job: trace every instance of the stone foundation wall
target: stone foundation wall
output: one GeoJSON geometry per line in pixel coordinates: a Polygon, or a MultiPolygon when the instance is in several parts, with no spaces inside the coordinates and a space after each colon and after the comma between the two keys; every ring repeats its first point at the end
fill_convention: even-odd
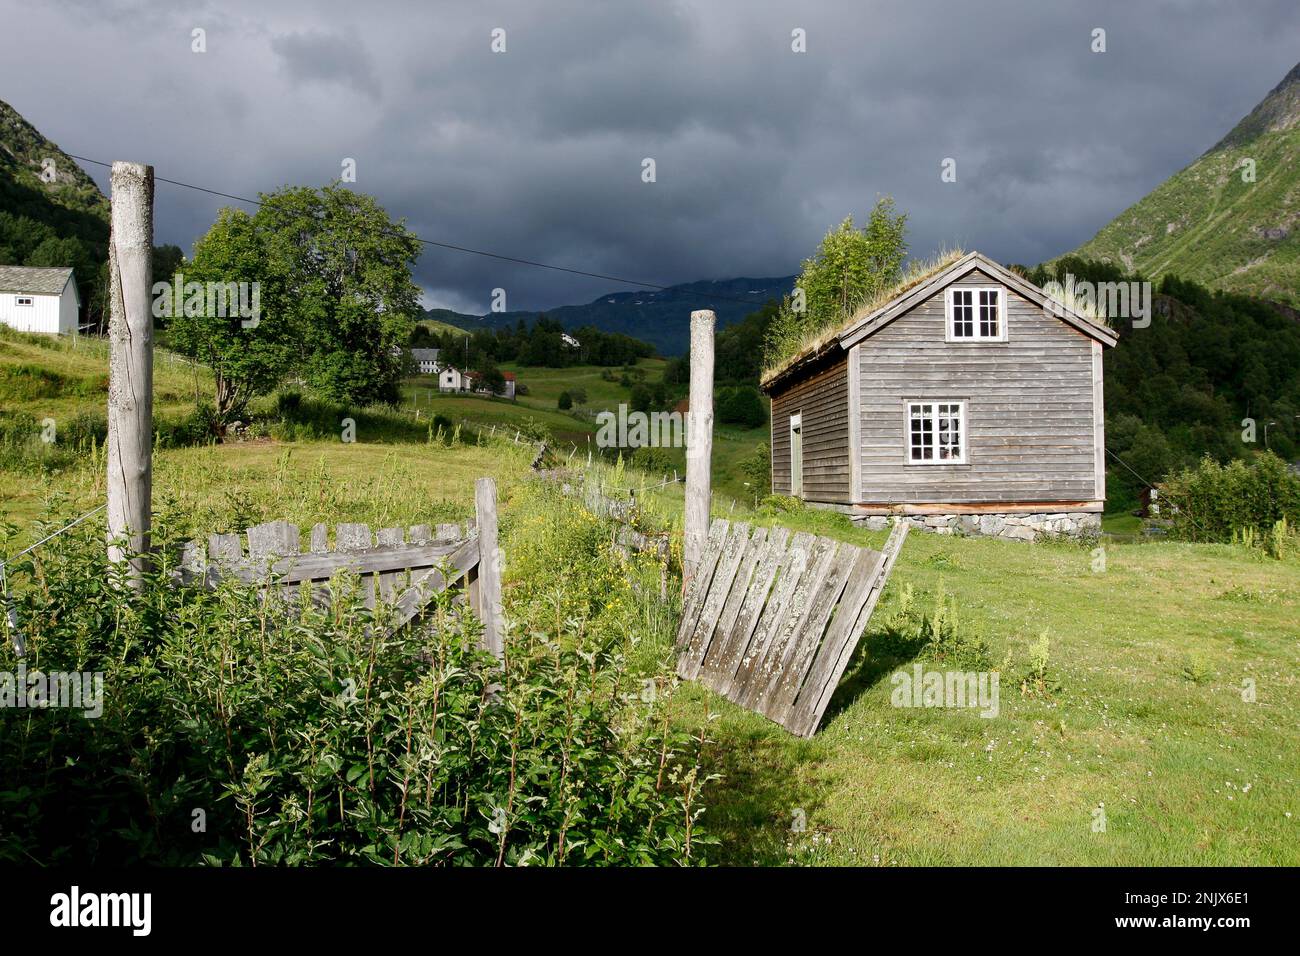
{"type": "MultiPolygon", "coordinates": [[[[1089,538],[1100,534],[1101,516],[1095,513],[1077,512],[1006,514],[962,514],[919,516],[899,516],[915,529],[940,534],[983,535],[1010,539],[1032,541],[1042,537],[1068,537],[1089,538]]],[[[857,519],[871,530],[882,530],[889,526],[893,517],[871,516],[857,519]]]]}

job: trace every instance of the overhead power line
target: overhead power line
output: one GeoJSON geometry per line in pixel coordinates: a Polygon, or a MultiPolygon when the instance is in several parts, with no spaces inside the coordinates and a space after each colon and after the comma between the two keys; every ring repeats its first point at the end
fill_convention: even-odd
{"type": "MultiPolygon", "coordinates": [[[[674,287],[607,274],[593,272],[474,248],[458,244],[431,240],[408,232],[420,243],[425,245],[532,267],[585,277],[637,286],[658,291],[667,291],[674,287]]],[[[166,178],[155,175],[155,181],[200,192],[218,197],[259,206],[264,205],[263,200],[240,196],[185,182],[166,178]]],[[[756,308],[760,307],[762,303],[744,299],[687,290],[681,290],[686,294],[709,300],[732,302],[756,308]]],[[[72,154],[66,154],[71,158],[78,161],[111,168],[111,163],[72,154]]],[[[384,234],[398,236],[403,234],[389,232],[384,234]]]]}

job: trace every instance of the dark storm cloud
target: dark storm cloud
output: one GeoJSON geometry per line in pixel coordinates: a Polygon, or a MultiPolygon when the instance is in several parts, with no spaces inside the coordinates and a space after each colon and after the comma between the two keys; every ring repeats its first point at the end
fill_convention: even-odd
{"type": "MultiPolygon", "coordinates": [[[[909,243],[916,255],[959,244],[1007,261],[1036,262],[1068,250],[1214,143],[1295,64],[1300,11],[1294,0],[1052,3],[1012,0],[946,4],[918,2],[577,2],[89,5],[49,12],[2,0],[3,20],[18,34],[57,40],[62,60],[54,71],[41,43],[14,43],[0,63],[0,95],[69,152],[151,161],[163,175],[246,196],[288,183],[324,184],[339,175],[343,158],[355,158],[360,188],[429,238],[664,284],[702,278],[791,273],[828,227],[851,213],[861,221],[879,195],[890,194],[910,217],[909,243]],[[208,53],[189,52],[194,27],[207,30],[208,53]],[[1091,30],[1106,29],[1107,53],[1090,53],[1091,30]],[[956,160],[958,182],[940,182],[940,162],[956,160]],[[505,28],[507,53],[491,52],[491,30],[505,28]],[[808,53],[790,51],[794,28],[806,30],[808,53]],[[654,158],[658,182],[641,182],[641,162],[654,158]]],[[[536,308],[589,299],[618,286],[432,248],[420,260],[416,276],[437,303],[483,311],[494,288],[506,288],[510,308],[536,308]]],[[[188,247],[212,222],[219,200],[160,185],[158,238],[188,247]]]]}
{"type": "Polygon", "coordinates": [[[339,84],[350,87],[376,98],[380,95],[380,86],[368,55],[358,38],[312,31],[275,36],[271,41],[271,49],[281,60],[290,79],[298,83],[322,82],[339,84]]]}

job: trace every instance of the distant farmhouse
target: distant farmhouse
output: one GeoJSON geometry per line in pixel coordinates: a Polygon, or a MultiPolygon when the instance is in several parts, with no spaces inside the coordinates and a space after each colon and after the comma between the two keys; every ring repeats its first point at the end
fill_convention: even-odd
{"type": "MultiPolygon", "coordinates": [[[[444,392],[472,392],[482,394],[493,394],[487,386],[481,385],[479,373],[471,371],[461,371],[449,365],[439,370],[439,391],[444,392]]],[[[516,394],[516,375],[511,372],[503,372],[504,384],[500,391],[494,394],[513,400],[516,394]]]]}
{"type": "Polygon", "coordinates": [[[410,352],[419,374],[438,374],[440,370],[439,356],[440,350],[435,348],[411,348],[410,352]]]}
{"type": "Polygon", "coordinates": [[[978,533],[1030,540],[1042,535],[1086,535],[1098,531],[1105,500],[1105,472],[1102,350],[1117,343],[1116,333],[1096,320],[1057,302],[1036,286],[978,253],[969,253],[907,283],[891,300],[859,311],[842,328],[829,332],[765,375],[762,385],[771,398],[772,491],[845,512],[873,527],[882,527],[891,514],[938,533],[978,533]]]}
{"type": "Polygon", "coordinates": [[[465,377],[455,366],[447,365],[439,370],[439,390],[443,392],[454,392],[466,390],[465,377]]]}
{"type": "Polygon", "coordinates": [[[75,334],[78,330],[80,301],[72,267],[45,268],[14,266],[0,266],[0,323],[22,331],[53,334],[75,334]]]}

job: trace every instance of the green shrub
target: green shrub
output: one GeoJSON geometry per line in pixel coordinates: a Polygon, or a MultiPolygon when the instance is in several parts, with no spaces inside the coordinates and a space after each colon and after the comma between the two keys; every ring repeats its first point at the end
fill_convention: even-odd
{"type": "Polygon", "coordinates": [[[716,412],[718,420],[723,423],[733,424],[748,428],[757,428],[767,423],[767,409],[761,393],[754,386],[733,386],[721,388],[718,395],[716,412]]]}
{"type": "Polygon", "coordinates": [[[769,494],[771,489],[771,459],[770,448],[766,442],[756,446],[752,453],[741,460],[739,467],[750,488],[755,500],[769,494]]]}
{"type": "Polygon", "coordinates": [[[515,423],[521,437],[536,442],[552,443],[553,438],[549,428],[542,422],[530,416],[526,416],[515,423]]]}
{"type": "Polygon", "coordinates": [[[673,459],[664,449],[648,446],[634,448],[630,456],[630,462],[635,468],[653,475],[662,475],[672,472],[674,468],[673,459]]]}
{"type": "Polygon", "coordinates": [[[295,390],[288,390],[277,394],[276,399],[276,407],[277,413],[282,419],[293,420],[299,414],[302,404],[302,393],[295,390]]]}
{"type": "Polygon", "coordinates": [[[1265,452],[1249,463],[1239,460],[1222,465],[1209,458],[1203,459],[1196,468],[1186,469],[1169,479],[1161,491],[1161,517],[1170,520],[1170,536],[1189,541],[1228,543],[1245,538],[1261,545],[1272,536],[1275,525],[1284,519],[1291,527],[1300,522],[1300,479],[1278,456],[1265,452]]]}
{"type": "MultiPolygon", "coordinates": [[[[672,679],[667,664],[649,672],[631,667],[624,652],[631,621],[629,576],[608,561],[608,532],[566,506],[539,500],[526,515],[508,515],[510,568],[507,613],[514,625],[504,669],[475,648],[480,626],[445,599],[435,603],[421,625],[385,635],[383,615],[366,611],[354,582],[338,579],[333,608],[269,599],[243,583],[223,583],[216,591],[177,588],[168,580],[177,541],[165,516],[155,529],[160,559],[138,594],[122,587],[104,556],[102,529],[86,524],[58,537],[9,569],[31,669],[103,673],[103,715],[89,720],[81,711],[55,708],[8,712],[0,739],[0,863],[108,864],[648,864],[701,862],[698,743],[673,729],[668,717],[672,679]],[[565,567],[565,592],[586,597],[559,614],[547,597],[557,566],[565,567]]],[[[8,640],[0,650],[0,672],[15,673],[18,664],[8,640]]]]}

